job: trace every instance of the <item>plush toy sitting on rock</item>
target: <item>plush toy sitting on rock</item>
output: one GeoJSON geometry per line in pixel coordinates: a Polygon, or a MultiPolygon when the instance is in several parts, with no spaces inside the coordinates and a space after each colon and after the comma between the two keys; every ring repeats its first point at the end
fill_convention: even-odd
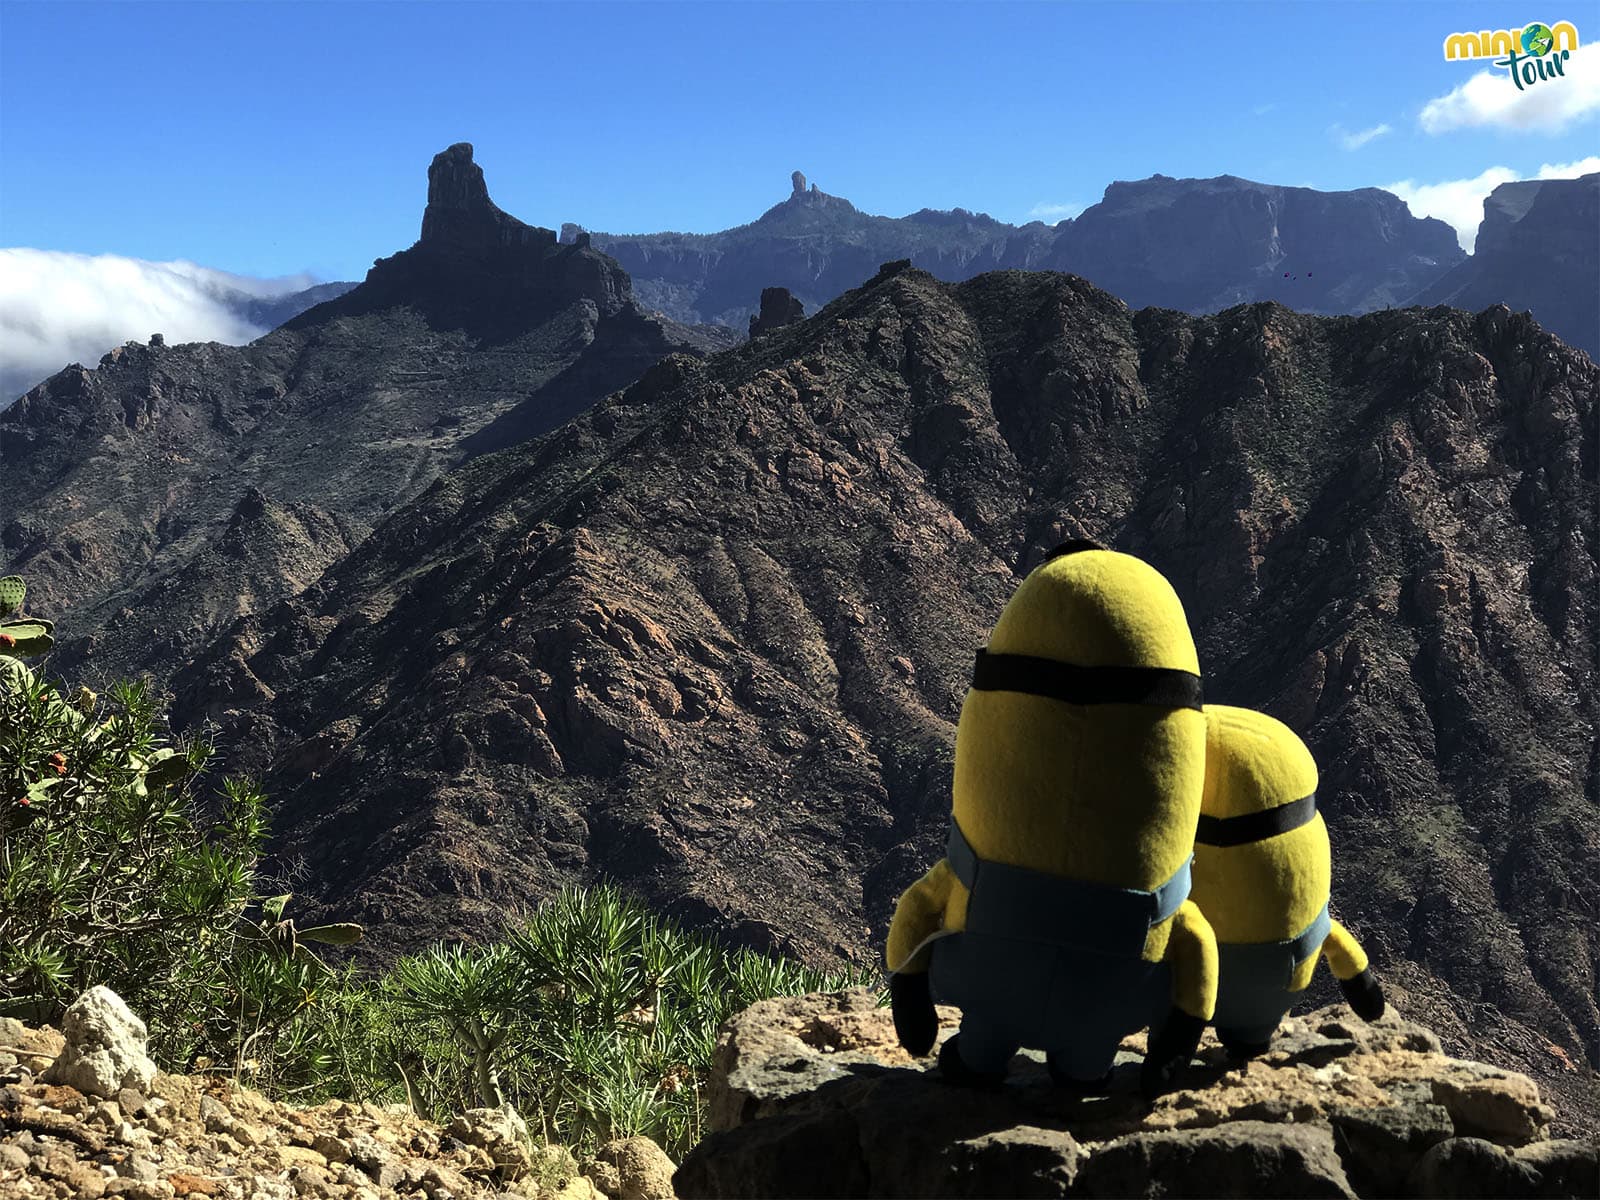
{"type": "Polygon", "coordinates": [[[1331,857],[1327,828],[1314,803],[1319,774],[1309,749],[1286,725],[1258,711],[1206,704],[1207,743],[1205,785],[1195,849],[1192,897],[1207,917],[1219,942],[1219,989],[1213,1021],[1221,1041],[1237,1058],[1262,1054],[1290,1005],[1303,996],[1320,954],[1325,955],[1352,1009],[1366,1021],[1382,1016],[1386,1003],[1358,942],[1329,912],[1331,857]]]}
{"type": "Polygon", "coordinates": [[[1019,1047],[1042,1049],[1056,1084],[1085,1092],[1103,1088],[1123,1036],[1154,1025],[1141,1083],[1148,1094],[1164,1090],[1189,1058],[1214,1007],[1217,951],[1212,930],[1188,894],[1191,856],[1204,779],[1205,726],[1196,651],[1180,602],[1169,583],[1144,561],[1083,541],[1058,547],[1017,589],[980,653],[958,725],[948,855],[901,896],[887,938],[891,998],[898,1037],[912,1054],[927,1054],[937,1037],[933,996],[964,1010],[959,1033],[946,1041],[938,1061],[947,1081],[996,1086],[1019,1047]]]}

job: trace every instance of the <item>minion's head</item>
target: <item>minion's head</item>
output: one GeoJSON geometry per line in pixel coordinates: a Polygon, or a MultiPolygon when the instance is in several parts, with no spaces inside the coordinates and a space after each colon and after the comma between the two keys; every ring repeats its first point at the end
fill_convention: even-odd
{"type": "Polygon", "coordinates": [[[1200,813],[1205,817],[1221,820],[1274,809],[1313,795],[1318,783],[1318,770],[1308,747],[1290,728],[1271,716],[1248,709],[1208,704],[1204,709],[1207,726],[1206,773],[1200,813]]]}
{"type": "Polygon", "coordinates": [[[1198,811],[1205,738],[1197,655],[1179,599],[1170,584],[1150,564],[1094,543],[1072,542],[1059,547],[1019,585],[979,656],[957,730],[953,809],[958,824],[978,856],[1078,879],[1145,889],[1165,881],[1190,854],[1198,811]]]}
{"type": "Polygon", "coordinates": [[[988,648],[991,653],[1029,655],[1087,667],[1137,667],[1174,669],[1198,675],[1198,658],[1182,606],[1170,583],[1154,568],[1136,557],[1107,549],[1096,542],[1082,540],[1063,543],[1027,576],[1007,605],[993,631],[988,648]]]}

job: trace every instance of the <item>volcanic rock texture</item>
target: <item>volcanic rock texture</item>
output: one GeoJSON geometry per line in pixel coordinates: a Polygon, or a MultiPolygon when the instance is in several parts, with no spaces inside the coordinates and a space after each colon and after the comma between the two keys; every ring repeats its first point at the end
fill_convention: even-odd
{"type": "Polygon", "coordinates": [[[375,265],[366,282],[247,346],[131,344],[107,354],[96,371],[73,366],[40,385],[0,415],[0,564],[27,577],[34,605],[62,621],[52,672],[106,679],[146,670],[160,682],[237,617],[297,592],[442,471],[486,449],[550,430],[672,351],[700,352],[734,343],[736,334],[692,330],[643,314],[631,300],[629,280],[610,258],[592,249],[556,245],[554,232],[526,226],[493,206],[469,145],[459,144],[434,157],[421,241],[375,265]]]}
{"type": "Polygon", "coordinates": [[[1128,307],[1074,276],[996,272],[953,286],[896,263],[818,314],[705,362],[677,355],[559,430],[441,476],[300,595],[247,616],[176,681],[179,720],[218,719],[236,764],[265,774],[283,855],[303,866],[322,913],[369,923],[369,941],[392,952],[441,936],[492,936],[506,911],[565,882],[614,877],[680,917],[743,944],[876,964],[895,896],[943,853],[954,728],[973,656],[1021,576],[1061,539],[1088,535],[1150,560],[1187,604],[1211,700],[1265,708],[1305,735],[1323,769],[1319,798],[1335,843],[1334,911],[1362,937],[1397,1008],[1437,1029],[1450,1049],[1538,1076],[1575,1121],[1594,1117],[1600,1022],[1595,1002],[1600,896],[1595,409],[1600,370],[1521,315],[1432,309],[1319,319],[1264,303],[1203,318],[1128,307]]]}

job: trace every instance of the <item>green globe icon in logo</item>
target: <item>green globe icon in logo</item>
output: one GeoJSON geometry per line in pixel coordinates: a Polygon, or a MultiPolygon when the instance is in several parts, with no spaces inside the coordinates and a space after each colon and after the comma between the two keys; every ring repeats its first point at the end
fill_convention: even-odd
{"type": "Polygon", "coordinates": [[[1549,52],[1552,47],[1554,38],[1553,32],[1548,26],[1541,23],[1529,24],[1522,32],[1521,39],[1523,50],[1530,55],[1541,56],[1549,52]]]}

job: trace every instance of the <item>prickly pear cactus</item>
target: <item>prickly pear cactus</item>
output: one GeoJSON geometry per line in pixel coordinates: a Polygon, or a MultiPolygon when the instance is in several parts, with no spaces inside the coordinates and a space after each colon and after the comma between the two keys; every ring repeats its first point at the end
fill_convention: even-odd
{"type": "Polygon", "coordinates": [[[53,623],[35,618],[23,618],[18,615],[26,594],[25,584],[21,576],[0,577],[0,658],[18,658],[43,654],[53,646],[53,623]]]}

